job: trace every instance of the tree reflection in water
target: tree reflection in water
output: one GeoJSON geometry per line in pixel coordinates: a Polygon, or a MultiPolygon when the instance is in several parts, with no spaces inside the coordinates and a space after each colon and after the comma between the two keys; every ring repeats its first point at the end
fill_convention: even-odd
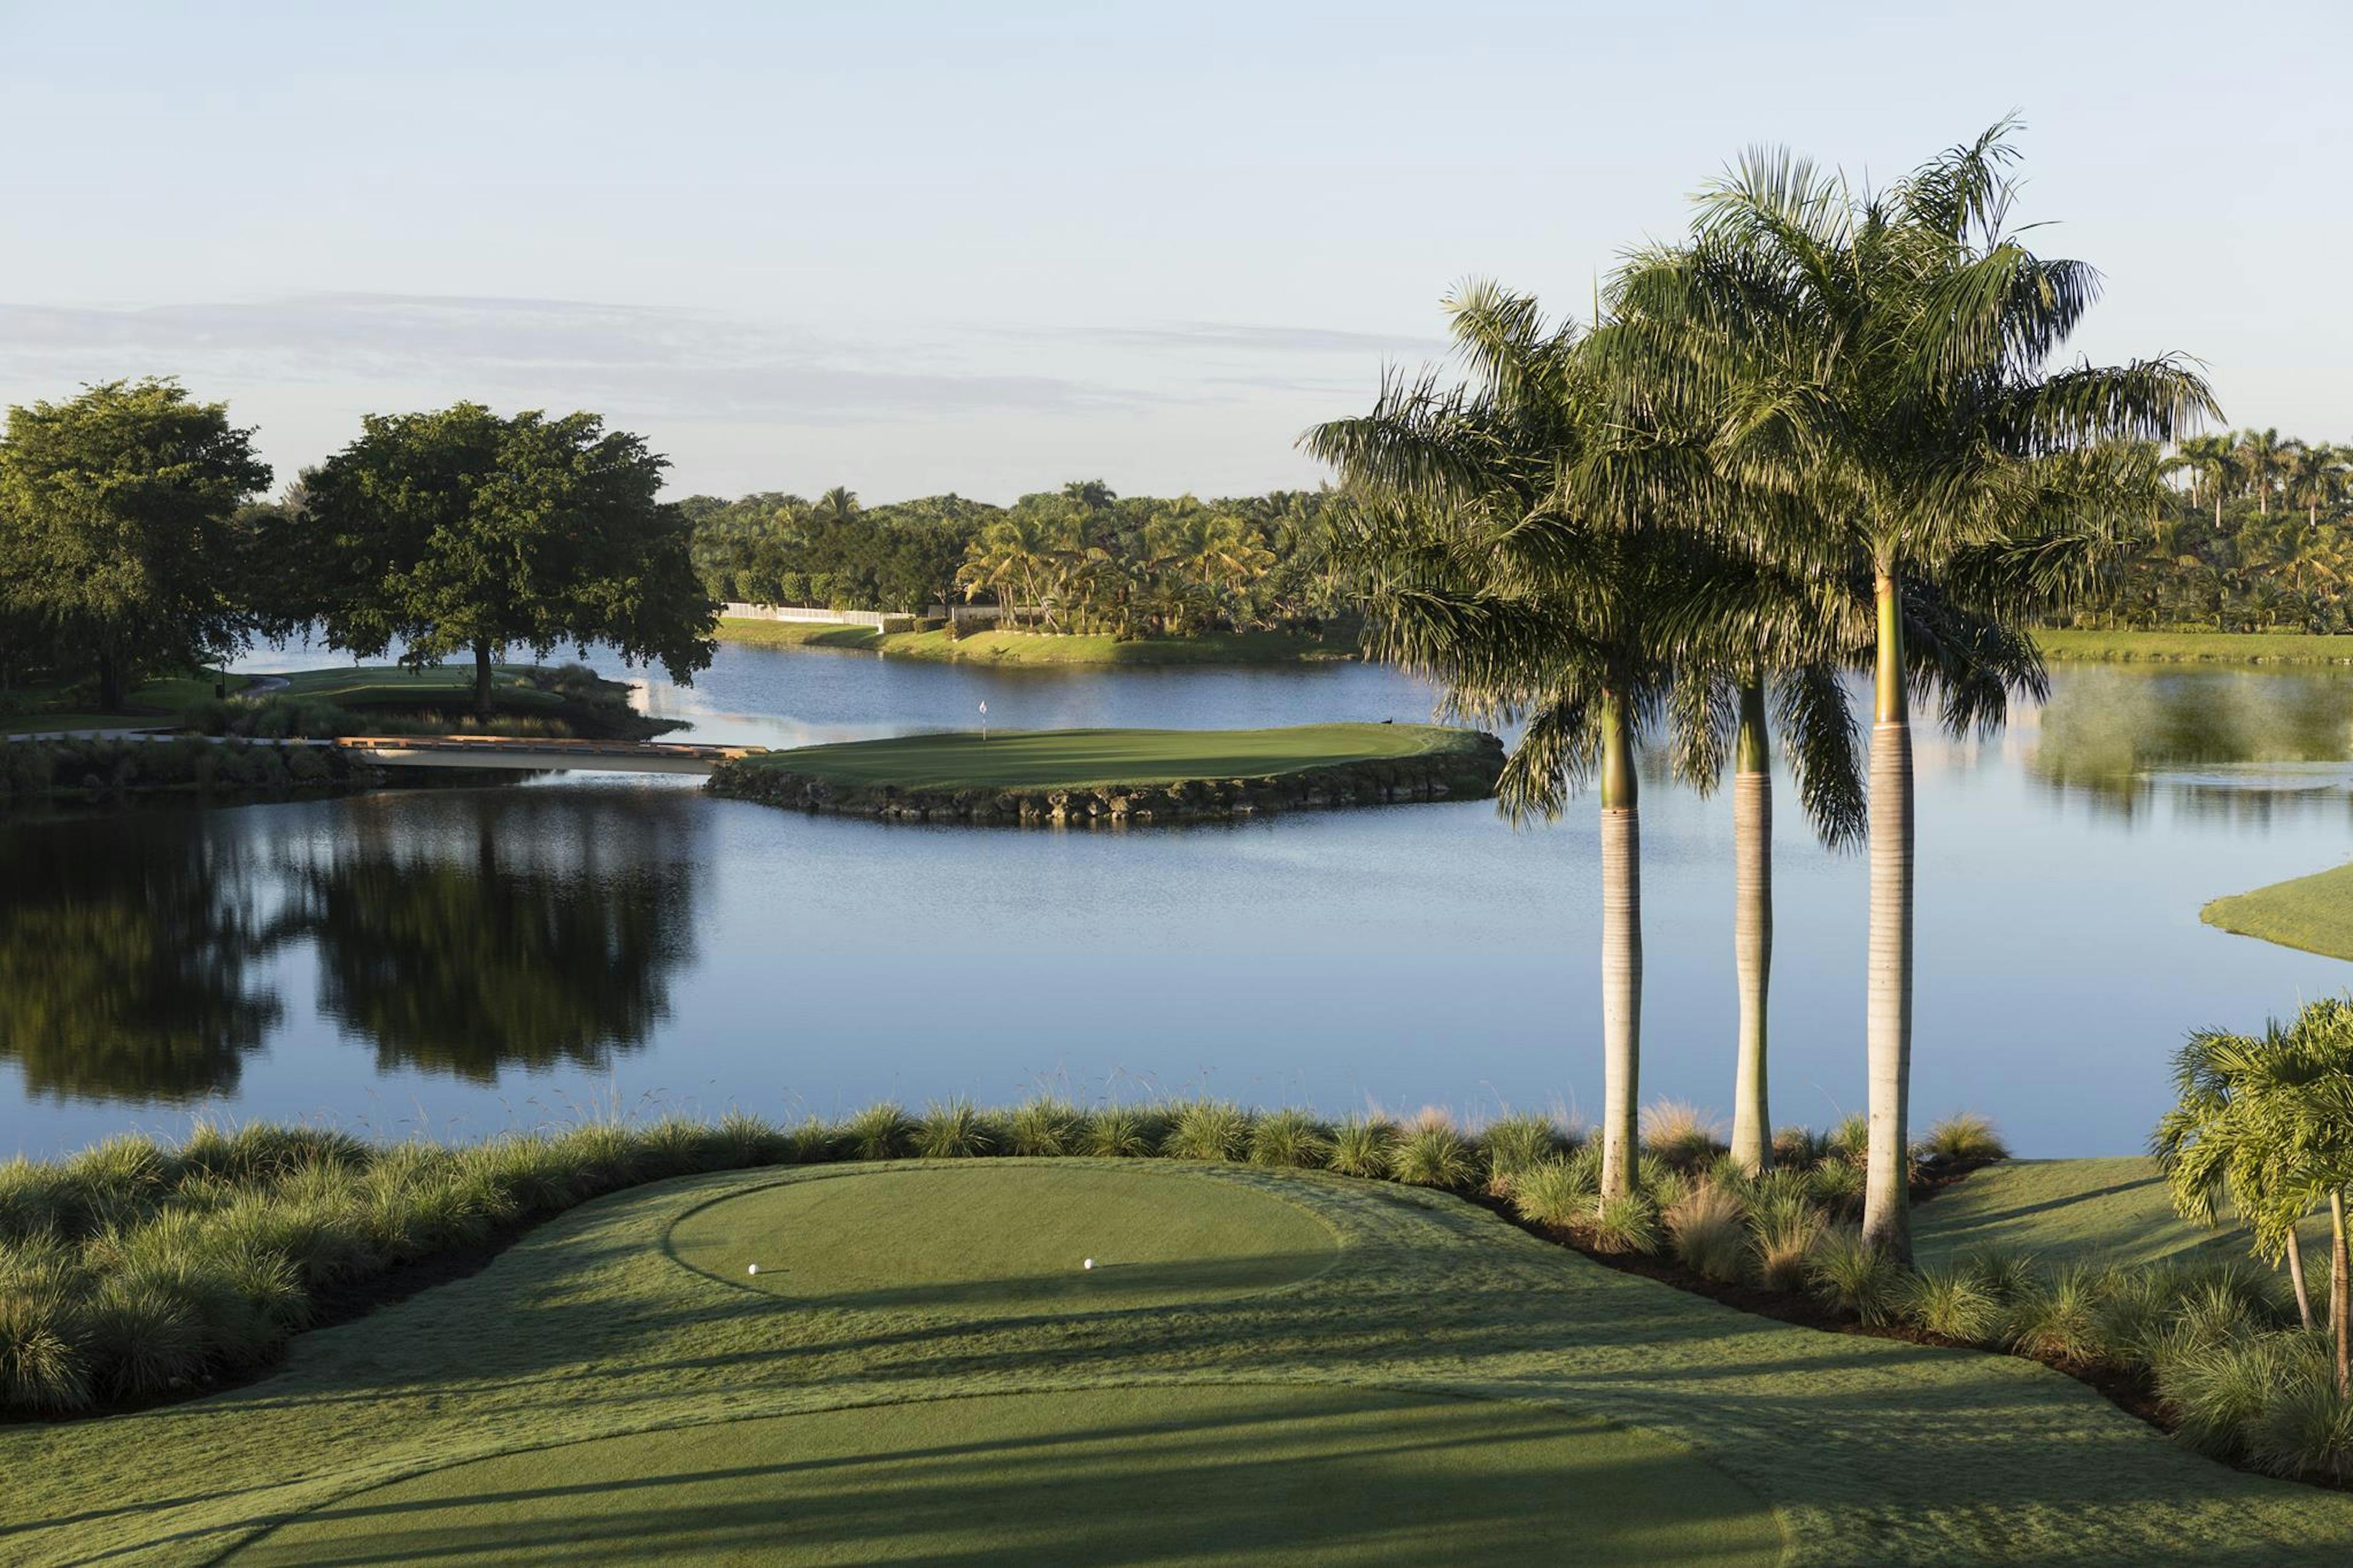
{"type": "Polygon", "coordinates": [[[2278,819],[2353,815],[2353,680],[2337,672],[2105,668],[2073,667],[2042,710],[2030,768],[2040,782],[2119,816],[2136,817],[2161,790],[2177,809],[2193,816],[2267,824],[2278,819]]]}
{"type": "Polygon", "coordinates": [[[279,998],[251,973],[279,938],[259,905],[250,853],[235,834],[212,832],[199,814],[174,812],[15,826],[0,831],[0,1058],[18,1065],[28,1093],[57,1099],[185,1101],[236,1089],[244,1056],[259,1047],[281,1015],[279,998]]]}
{"type": "Polygon", "coordinates": [[[375,1047],[379,1069],[422,1068],[491,1083],[505,1066],[605,1065],[612,1049],[641,1047],[668,1013],[671,975],[693,956],[692,911],[704,801],[683,789],[521,789],[370,796],[348,803],[332,834],[289,857],[293,922],[318,952],[321,1010],[375,1047]]]}

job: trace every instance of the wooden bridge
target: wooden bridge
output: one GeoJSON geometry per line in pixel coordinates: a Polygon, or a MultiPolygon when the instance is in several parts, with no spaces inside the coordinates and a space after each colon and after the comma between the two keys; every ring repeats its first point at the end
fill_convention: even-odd
{"type": "Polygon", "coordinates": [[[718,763],[761,752],[762,747],[588,740],[565,740],[455,735],[439,737],[353,736],[310,743],[333,746],[383,765],[536,771],[633,772],[708,775],[718,763]]]}

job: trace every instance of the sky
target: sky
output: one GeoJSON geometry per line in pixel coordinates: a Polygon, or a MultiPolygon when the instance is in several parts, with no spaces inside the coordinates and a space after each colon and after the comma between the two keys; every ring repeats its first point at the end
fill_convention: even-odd
{"type": "Polygon", "coordinates": [[[1299,433],[1368,403],[1383,372],[1442,356],[1442,299],[1463,279],[1492,277],[1576,315],[1627,247],[1682,231],[1691,193],[1748,147],[1778,143],[1881,183],[2015,110],[2034,244],[2099,267],[2107,293],[2071,348],[2100,362],[2177,351],[2203,361],[2231,424],[2353,440],[2353,313],[2346,310],[2353,126],[2340,77],[2353,29],[2347,5],[1740,5],[1258,4],[492,3],[132,5],[0,2],[0,405],[69,396],[82,383],[167,373],[252,426],[282,480],[353,437],[361,416],[474,399],[502,408],[594,409],[670,457],[674,494],[850,487],[871,503],[950,490],[992,501],[1099,476],[1124,493],[1241,494],[1319,480],[1299,433]]]}

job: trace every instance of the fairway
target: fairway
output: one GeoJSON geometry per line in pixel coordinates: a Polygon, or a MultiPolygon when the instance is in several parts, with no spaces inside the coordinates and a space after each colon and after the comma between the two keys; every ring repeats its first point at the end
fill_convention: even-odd
{"type": "Polygon", "coordinates": [[[1157,785],[1193,780],[1275,776],[1313,768],[1405,760],[1442,753],[1467,744],[1478,732],[1427,724],[1332,723],[1258,730],[1091,729],[1041,731],[997,731],[986,738],[968,732],[920,735],[803,748],[770,753],[749,763],[843,784],[886,784],[907,790],[998,789],[1008,790],[1157,785]]]}
{"type": "Polygon", "coordinates": [[[2200,910],[2201,920],[2222,930],[2338,959],[2353,961],[2353,864],[2269,885],[2245,893],[2213,900],[2200,910]]]}
{"type": "Polygon", "coordinates": [[[885,1563],[1211,1564],[1705,1564],[1765,1568],[1779,1560],[1780,1535],[1769,1510],[1749,1490],[1670,1442],[1533,1406],[1426,1394],[1300,1387],[1184,1386],[1002,1395],[866,1407],[610,1438],[458,1466],[338,1500],[226,1559],[238,1568],[427,1561],[438,1563],[881,1564],[885,1563]]]}
{"type": "Polygon", "coordinates": [[[1023,1313],[1166,1306],[1274,1288],[1317,1275],[1337,1256],[1335,1234],[1306,1210],[1269,1194],[1208,1179],[1168,1180],[1159,1171],[1077,1171],[1049,1165],[939,1166],[785,1183],[697,1208],[673,1229],[669,1245],[680,1262],[716,1278],[800,1302],[878,1309],[955,1309],[1023,1313]]]}

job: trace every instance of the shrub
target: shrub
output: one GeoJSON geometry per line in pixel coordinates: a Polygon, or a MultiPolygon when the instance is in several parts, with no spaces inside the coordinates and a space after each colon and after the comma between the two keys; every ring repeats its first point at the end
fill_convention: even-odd
{"type": "Polygon", "coordinates": [[[1889,1256],[1868,1243],[1857,1228],[1841,1227],[1826,1232],[1809,1254],[1807,1279],[1817,1299],[1825,1305],[1853,1315],[1863,1324],[1873,1327],[1893,1321],[1898,1313],[1904,1280],[1904,1269],[1889,1256]]]}
{"type": "Polygon", "coordinates": [[[2158,1371],[2158,1394],[2177,1418],[2177,1436],[2192,1447],[2213,1458],[2232,1459],[2244,1453],[2251,1426],[2262,1415],[2274,1396],[2314,1358],[2316,1348],[2311,1336],[2298,1332],[2281,1332],[2224,1339],[2188,1345],[2161,1360],[2158,1371]]]}
{"type": "Polygon", "coordinates": [[[2010,1151],[1989,1119],[1972,1112],[1957,1112],[1936,1123],[1914,1149],[1915,1157],[1934,1157],[1951,1162],[2000,1161],[2010,1158],[2010,1151]]]}
{"type": "Polygon", "coordinates": [[[1527,1222],[1556,1227],[1567,1227],[1593,1217],[1597,1196],[1592,1169],[1575,1159],[1553,1156],[1519,1173],[1513,1179],[1511,1199],[1515,1214],[1527,1222]]]}
{"type": "Polygon", "coordinates": [[[1999,1331],[2004,1318],[2002,1302],[1967,1268],[1956,1265],[1925,1267],[1902,1286],[1899,1306],[1904,1318],[1916,1327],[1939,1337],[1971,1344],[1988,1344],[1999,1331]]]}
{"type": "Polygon", "coordinates": [[[1479,1142],[1492,1191],[1506,1191],[1513,1180],[1527,1171],[1572,1149],[1577,1142],[1550,1119],[1531,1114],[1501,1118],[1482,1130],[1479,1142]]]}
{"type": "Polygon", "coordinates": [[[1114,1106],[1096,1110],[1085,1133],[1084,1152],[1098,1157],[1134,1158],[1148,1156],[1153,1151],[1155,1125],[1153,1118],[1139,1108],[1114,1106]]]}
{"type": "Polygon", "coordinates": [[[1250,1118],[1240,1108],[1227,1102],[1200,1100],[1183,1103],[1176,1109],[1162,1145],[1162,1152],[1168,1157],[1208,1161],[1240,1161],[1248,1152],[1251,1131],[1250,1118]]]}
{"type": "Polygon", "coordinates": [[[1663,1219],[1678,1260],[1703,1278],[1720,1283],[1733,1283],[1747,1276],[1753,1258],[1744,1205],[1735,1191],[1711,1184],[1699,1186],[1664,1213],[1663,1219]]]}
{"type": "Polygon", "coordinates": [[[1478,1163],[1473,1147],[1451,1123],[1440,1118],[1428,1116],[1405,1134],[1391,1152],[1391,1169],[1395,1179],[1411,1184],[1455,1190],[1471,1185],[1478,1179],[1478,1163]]]}
{"type": "Polygon", "coordinates": [[[1250,1132],[1248,1152],[1251,1163],[1272,1167],[1321,1168],[1325,1164],[1333,1144],[1326,1126],[1304,1110],[1282,1110],[1260,1118],[1250,1132]]]}
{"type": "Polygon", "coordinates": [[[1611,1254],[1654,1254],[1662,1241],[1657,1209],[1648,1198],[1637,1194],[1603,1202],[1593,1225],[1592,1240],[1597,1250],[1611,1254]]]}
{"type": "Polygon", "coordinates": [[[990,1154],[1002,1146],[1002,1132],[967,1099],[932,1103],[915,1124],[912,1135],[915,1152],[926,1158],[967,1158],[990,1154]]]}
{"type": "Polygon", "coordinates": [[[886,1101],[873,1104],[850,1118],[841,1128],[841,1144],[849,1157],[873,1162],[904,1157],[911,1148],[914,1126],[901,1105],[886,1101]]]}
{"type": "Polygon", "coordinates": [[[1036,1157],[1050,1157],[1078,1153],[1083,1146],[1086,1130],[1083,1113],[1064,1100],[1038,1097],[1017,1108],[1008,1119],[1006,1142],[1014,1154],[1036,1157]]]}
{"type": "Polygon", "coordinates": [[[1390,1173],[1391,1160],[1398,1129],[1384,1118],[1352,1115],[1334,1131],[1332,1149],[1327,1162],[1329,1168],[1342,1174],[1366,1179],[1383,1179],[1390,1173]]]}
{"type": "Polygon", "coordinates": [[[1646,1151],[1677,1171],[1691,1171],[1707,1164],[1724,1150],[1722,1123],[1714,1114],[1684,1101],[1659,1101],[1645,1109],[1641,1117],[1641,1142],[1646,1151]]]}

